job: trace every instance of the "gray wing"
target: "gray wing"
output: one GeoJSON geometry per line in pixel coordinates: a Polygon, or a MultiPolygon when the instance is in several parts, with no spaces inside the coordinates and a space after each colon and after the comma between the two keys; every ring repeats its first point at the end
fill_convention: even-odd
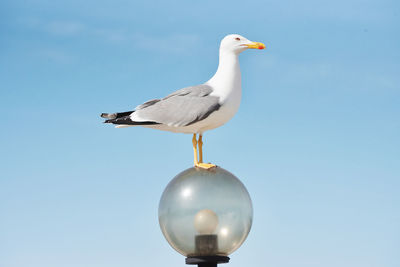
{"type": "Polygon", "coordinates": [[[212,87],[207,85],[199,85],[197,86],[187,87],[179,90],[169,95],[162,99],[151,100],[137,107],[135,111],[130,115],[131,120],[136,121],[141,120],[154,122],[176,127],[186,126],[202,120],[208,117],[212,113],[220,108],[219,98],[215,96],[209,96],[213,91],[212,87]]]}

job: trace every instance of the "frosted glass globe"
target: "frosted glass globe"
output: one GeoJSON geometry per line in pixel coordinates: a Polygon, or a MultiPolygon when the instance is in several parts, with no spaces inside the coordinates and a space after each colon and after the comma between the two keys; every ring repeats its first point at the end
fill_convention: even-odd
{"type": "Polygon", "coordinates": [[[186,170],[176,176],[167,186],[162,195],[159,206],[159,221],[162,232],[171,246],[181,254],[188,257],[199,256],[227,256],[237,249],[245,240],[251,228],[253,212],[250,196],[241,181],[232,174],[222,168],[218,167],[207,170],[193,167],[186,170]]]}

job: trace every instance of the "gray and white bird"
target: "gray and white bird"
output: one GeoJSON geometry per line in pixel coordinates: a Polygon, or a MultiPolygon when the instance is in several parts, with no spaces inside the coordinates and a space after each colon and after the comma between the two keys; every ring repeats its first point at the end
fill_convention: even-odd
{"type": "Polygon", "coordinates": [[[184,88],[174,92],[161,99],[156,99],[148,101],[138,106],[132,111],[108,114],[102,112],[101,117],[108,119],[104,122],[115,124],[117,128],[136,126],[140,126],[172,132],[193,134],[192,142],[194,151],[194,166],[207,169],[216,166],[212,163],[203,163],[202,138],[204,132],[221,126],[230,120],[234,116],[238,109],[240,104],[242,91],[241,84],[241,75],[238,56],[242,52],[248,49],[265,49],[265,45],[262,43],[250,41],[246,38],[237,34],[233,34],[225,36],[220,44],[219,55],[219,65],[217,70],[213,77],[203,84],[184,88]],[[197,133],[199,137],[197,140],[197,133]]]}

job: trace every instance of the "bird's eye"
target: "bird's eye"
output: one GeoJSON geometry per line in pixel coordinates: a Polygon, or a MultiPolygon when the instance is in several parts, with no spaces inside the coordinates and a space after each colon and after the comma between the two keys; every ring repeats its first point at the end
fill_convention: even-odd
{"type": "Polygon", "coordinates": [[[240,38],[238,37],[236,37],[235,40],[240,41],[240,38]]]}

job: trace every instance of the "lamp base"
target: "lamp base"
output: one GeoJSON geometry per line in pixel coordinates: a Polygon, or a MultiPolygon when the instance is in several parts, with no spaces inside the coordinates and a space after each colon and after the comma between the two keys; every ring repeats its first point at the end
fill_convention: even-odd
{"type": "Polygon", "coordinates": [[[190,256],[192,257],[187,257],[185,261],[187,265],[193,265],[197,264],[198,266],[199,267],[217,267],[217,264],[222,263],[228,263],[230,259],[229,257],[225,256],[190,256]]]}

